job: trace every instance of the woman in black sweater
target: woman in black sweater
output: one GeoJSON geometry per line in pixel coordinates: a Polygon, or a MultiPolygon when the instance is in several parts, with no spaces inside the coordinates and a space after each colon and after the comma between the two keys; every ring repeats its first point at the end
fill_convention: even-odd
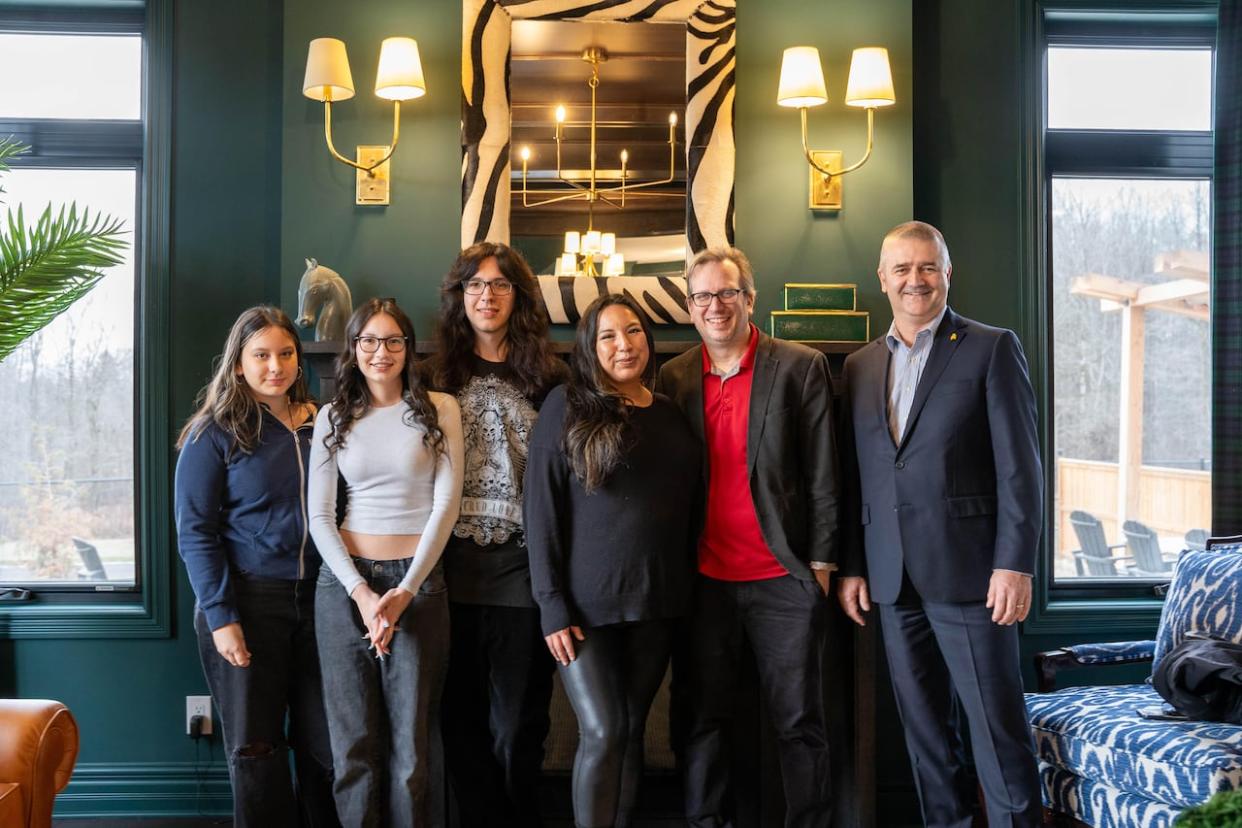
{"type": "Polygon", "coordinates": [[[583,828],[627,825],[642,770],[643,734],[647,712],[669,662],[672,619],[685,614],[689,605],[701,508],[702,450],[677,406],[646,388],[654,372],[653,339],[644,314],[631,298],[609,294],[596,300],[586,311],[578,327],[569,383],[553,390],[546,399],[532,435],[525,480],[524,517],[534,595],[540,609],[542,629],[579,723],[580,739],[573,772],[575,823],[583,828]]]}

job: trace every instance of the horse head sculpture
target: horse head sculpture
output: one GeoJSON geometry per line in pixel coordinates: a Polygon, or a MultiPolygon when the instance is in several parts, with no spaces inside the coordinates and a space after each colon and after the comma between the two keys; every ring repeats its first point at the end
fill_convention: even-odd
{"type": "Polygon", "coordinates": [[[352,312],[352,298],[349,288],[341,276],[330,268],[321,265],[313,258],[307,258],[305,271],[301,278],[298,291],[298,316],[295,324],[304,328],[315,324],[315,341],[338,341],[344,338],[345,327],[352,312]]]}

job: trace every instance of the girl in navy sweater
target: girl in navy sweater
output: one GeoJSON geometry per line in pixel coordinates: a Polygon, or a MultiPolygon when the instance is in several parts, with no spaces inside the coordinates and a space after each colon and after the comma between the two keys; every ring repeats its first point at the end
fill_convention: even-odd
{"type": "Polygon", "coordinates": [[[197,410],[180,433],[175,485],[175,508],[179,548],[196,596],[195,625],[204,672],[221,721],[234,797],[234,818],[236,826],[337,826],[332,794],[332,769],[314,628],[314,590],[320,561],[307,527],[306,472],[314,413],[303,376],[301,344],[288,315],[273,306],[246,309],[233,325],[211,381],[199,395],[197,410]],[[292,779],[288,751],[292,748],[297,780],[292,779]]]}

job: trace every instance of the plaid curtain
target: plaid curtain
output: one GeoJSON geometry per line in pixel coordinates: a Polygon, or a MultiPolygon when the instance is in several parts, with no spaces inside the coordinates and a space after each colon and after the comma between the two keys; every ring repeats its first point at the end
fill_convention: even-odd
{"type": "Polygon", "coordinates": [[[1242,0],[1219,0],[1216,60],[1212,323],[1213,394],[1212,411],[1213,444],[1212,463],[1213,535],[1242,535],[1242,0]]]}

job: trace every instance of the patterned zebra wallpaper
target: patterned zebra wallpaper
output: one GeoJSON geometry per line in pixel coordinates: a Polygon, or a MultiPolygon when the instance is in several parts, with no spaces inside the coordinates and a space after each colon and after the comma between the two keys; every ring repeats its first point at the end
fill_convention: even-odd
{"type": "Polygon", "coordinates": [[[707,247],[734,243],[734,131],[736,0],[463,0],[462,55],[462,248],[481,240],[510,242],[510,100],[509,79],[510,29],[513,19],[633,22],[686,22],[686,159],[687,163],[686,248],[688,257],[707,247]]]}

